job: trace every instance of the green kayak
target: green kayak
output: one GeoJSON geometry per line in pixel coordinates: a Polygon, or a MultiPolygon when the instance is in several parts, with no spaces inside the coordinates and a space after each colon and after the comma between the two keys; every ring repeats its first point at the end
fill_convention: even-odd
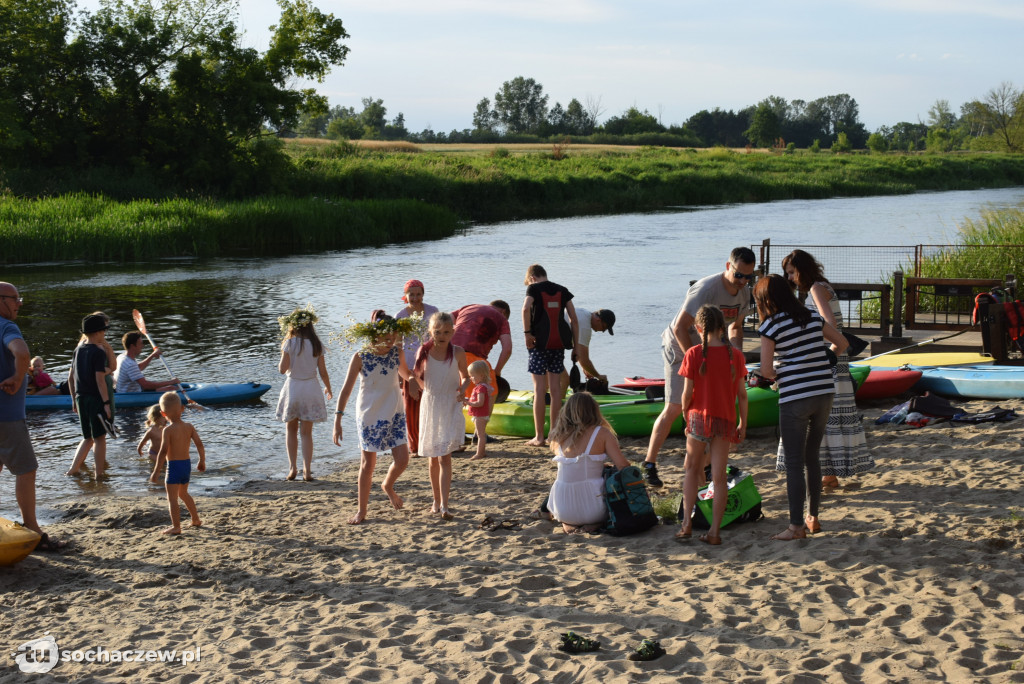
{"type": "MultiPolygon", "coordinates": [[[[595,398],[601,406],[603,414],[618,435],[635,437],[650,436],[654,424],[664,405],[663,400],[649,400],[641,393],[634,394],[596,395],[595,398]]],[[[530,438],[534,435],[533,422],[533,391],[511,391],[507,401],[495,405],[486,429],[488,434],[530,438]]],[[[778,393],[769,389],[751,388],[747,390],[748,398],[748,428],[754,428],[778,425],[778,393]]],[[[851,367],[851,372],[857,383],[862,383],[870,371],[869,367],[851,367]]],[[[681,434],[683,429],[682,417],[673,422],[671,434],[681,434]]],[[[471,434],[474,430],[472,419],[466,414],[466,431],[471,434]]],[[[550,429],[549,420],[545,420],[545,430],[550,429]]]]}

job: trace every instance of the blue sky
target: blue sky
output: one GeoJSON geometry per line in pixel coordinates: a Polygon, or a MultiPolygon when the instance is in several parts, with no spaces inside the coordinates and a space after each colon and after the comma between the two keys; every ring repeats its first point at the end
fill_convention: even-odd
{"type": "MultiPolygon", "coordinates": [[[[409,131],[430,127],[437,131],[470,128],[477,101],[494,95],[503,82],[520,75],[537,80],[553,103],[600,101],[602,121],[633,106],[651,112],[666,125],[679,124],[701,109],[739,109],[772,95],[805,100],[846,92],[858,101],[861,121],[871,130],[901,121],[927,121],[927,112],[937,99],[948,100],[954,112],[1005,80],[1024,88],[1024,3],[1019,0],[848,0],[844,2],[635,0],[312,0],[321,10],[341,18],[349,35],[350,58],[315,87],[335,105],[352,106],[359,112],[362,97],[382,98],[390,119],[402,111],[409,131]]],[[[270,36],[267,28],[280,16],[274,0],[242,0],[239,20],[249,44],[264,50],[270,36]]],[[[78,6],[95,9],[99,0],[84,0],[78,6]]]]}

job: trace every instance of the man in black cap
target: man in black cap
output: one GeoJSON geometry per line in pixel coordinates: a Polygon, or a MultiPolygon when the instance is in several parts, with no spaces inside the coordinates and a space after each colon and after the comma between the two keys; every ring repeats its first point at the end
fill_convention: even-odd
{"type": "Polygon", "coordinates": [[[607,331],[609,335],[614,335],[613,329],[616,319],[615,315],[610,309],[600,309],[592,312],[581,307],[576,307],[577,318],[580,323],[579,328],[579,337],[574,360],[579,364],[587,378],[594,378],[607,383],[607,376],[599,373],[590,358],[589,349],[591,338],[593,332],[603,332],[607,331]]]}

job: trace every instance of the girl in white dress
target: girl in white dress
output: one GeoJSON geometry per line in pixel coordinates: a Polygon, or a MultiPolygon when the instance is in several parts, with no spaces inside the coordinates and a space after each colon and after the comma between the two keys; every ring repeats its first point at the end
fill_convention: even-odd
{"type": "Polygon", "coordinates": [[[401,350],[401,342],[404,336],[418,332],[418,325],[411,319],[397,320],[379,310],[374,310],[370,322],[357,324],[348,329],[347,336],[353,340],[363,339],[366,344],[352,357],[344,386],[337,402],[333,434],[333,442],[340,447],[343,436],[341,420],[356,380],[360,379],[356,421],[359,432],[361,459],[358,480],[358,511],[348,520],[349,524],[359,524],[366,519],[373,473],[375,468],[377,452],[391,450],[393,461],[381,486],[395,510],[402,509],[404,501],[394,490],[395,482],[407,467],[409,458],[407,443],[405,415],[398,381],[400,377],[407,382],[413,379],[401,350]]]}
{"type": "Polygon", "coordinates": [[[621,452],[615,433],[600,411],[598,404],[588,392],[580,392],[569,396],[548,436],[558,469],[556,480],[551,488],[547,505],[553,518],[561,523],[566,534],[597,531],[607,518],[607,511],[603,497],[604,484],[603,471],[605,461],[610,459],[618,470],[630,465],[621,452]]]}
{"type": "Polygon", "coordinates": [[[324,349],[313,326],[319,320],[310,304],[305,308],[297,308],[289,315],[278,319],[285,336],[281,349],[279,372],[286,375],[277,406],[276,417],[286,423],[286,452],[289,463],[288,480],[294,480],[297,474],[297,450],[301,438],[303,461],[303,477],[305,481],[312,481],[311,465],[313,448],[312,430],[314,422],[324,422],[327,418],[325,403],[317,377],[319,375],[325,386],[323,393],[329,400],[333,396],[324,358],[324,349]]]}
{"type": "Polygon", "coordinates": [[[454,320],[448,312],[437,312],[429,319],[429,340],[423,344],[418,352],[414,372],[424,388],[420,404],[420,455],[429,458],[429,475],[433,498],[431,512],[447,520],[453,519],[449,509],[449,498],[452,475],[451,453],[465,443],[465,421],[461,407],[465,400],[465,391],[471,383],[468,373],[465,350],[450,343],[454,330],[454,320]]]}

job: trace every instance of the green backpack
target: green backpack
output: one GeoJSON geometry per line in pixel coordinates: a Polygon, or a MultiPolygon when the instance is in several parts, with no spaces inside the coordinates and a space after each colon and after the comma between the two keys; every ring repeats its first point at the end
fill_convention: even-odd
{"type": "Polygon", "coordinates": [[[635,466],[631,465],[617,471],[610,466],[606,466],[604,472],[604,496],[609,518],[605,531],[615,536],[631,535],[648,529],[659,523],[651,503],[641,471],[635,466]]]}

